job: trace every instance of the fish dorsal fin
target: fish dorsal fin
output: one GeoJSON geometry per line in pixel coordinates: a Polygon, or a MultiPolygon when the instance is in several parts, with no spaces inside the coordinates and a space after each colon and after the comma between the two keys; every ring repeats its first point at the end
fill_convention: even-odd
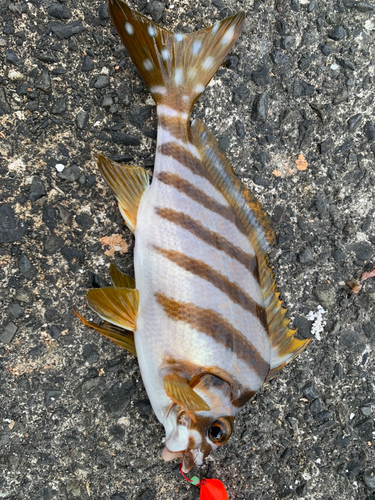
{"type": "Polygon", "coordinates": [[[170,375],[166,375],[163,380],[163,386],[167,396],[175,403],[183,407],[189,412],[206,411],[210,411],[210,408],[204,400],[190,387],[188,380],[176,374],[172,374],[170,375]]]}
{"type": "Polygon", "coordinates": [[[135,287],[135,280],[130,276],[123,273],[112,263],[110,265],[110,270],[109,270],[112,283],[113,283],[114,287],[121,288],[127,288],[134,289],[135,287]]]}
{"type": "Polygon", "coordinates": [[[148,172],[144,169],[140,167],[131,167],[121,165],[99,154],[98,157],[98,167],[105,180],[114,192],[119,203],[119,207],[126,224],[132,232],[135,232],[138,207],[142,196],[149,186],[149,179],[148,172]]]}
{"type": "Polygon", "coordinates": [[[242,12],[218,22],[214,25],[192,34],[174,34],[164,29],[146,17],[129,8],[123,0],[109,0],[108,5],[110,15],[113,23],[136,67],[157,103],[166,105],[183,112],[189,113],[195,101],[205,88],[236,41],[242,30],[246,14],[242,12]]]}
{"type": "Polygon", "coordinates": [[[106,287],[108,288],[99,288],[91,289],[87,292],[86,296],[88,304],[92,310],[98,314],[102,319],[119,327],[134,331],[136,330],[136,319],[138,310],[139,298],[138,290],[134,289],[124,288],[106,287]]]}
{"type": "Polygon", "coordinates": [[[74,310],[73,311],[82,322],[84,324],[89,327],[94,329],[105,337],[109,339],[117,345],[126,350],[132,355],[137,356],[136,351],[133,332],[108,323],[105,323],[101,325],[88,321],[79,314],[74,310]]]}
{"type": "Polygon", "coordinates": [[[200,120],[196,119],[193,123],[191,129],[192,140],[201,155],[204,170],[212,183],[215,184],[225,197],[245,230],[256,253],[257,257],[261,254],[266,254],[275,242],[275,234],[268,217],[258,200],[240,180],[235,174],[231,165],[223,153],[222,153],[216,140],[213,136],[206,128],[200,120]]]}
{"type": "Polygon", "coordinates": [[[240,180],[235,174],[229,162],[219,148],[217,141],[199,120],[195,120],[192,125],[191,132],[193,143],[197,148],[202,158],[204,169],[211,181],[215,184],[225,197],[243,226],[256,253],[258,264],[259,278],[266,314],[271,351],[270,371],[266,380],[270,380],[286,364],[296,357],[307,345],[310,340],[297,340],[294,335],[296,331],[289,328],[290,319],[285,316],[287,311],[282,305],[276,286],[274,275],[269,265],[266,254],[275,242],[275,234],[268,217],[258,200],[240,180]]]}

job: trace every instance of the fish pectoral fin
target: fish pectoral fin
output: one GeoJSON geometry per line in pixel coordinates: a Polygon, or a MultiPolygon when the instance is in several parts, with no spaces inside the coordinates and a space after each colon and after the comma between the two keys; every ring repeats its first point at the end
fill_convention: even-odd
{"type": "Polygon", "coordinates": [[[74,310],[73,311],[77,317],[87,326],[94,329],[120,347],[127,350],[131,355],[137,356],[134,339],[134,334],[133,332],[108,323],[105,323],[101,325],[91,322],[87,320],[74,310]]]}
{"type": "Polygon", "coordinates": [[[189,386],[188,380],[176,374],[169,375],[166,375],[163,380],[163,386],[167,396],[170,397],[173,402],[184,408],[189,412],[204,411],[208,411],[211,409],[204,400],[189,386]]]}
{"type": "Polygon", "coordinates": [[[135,289],[135,280],[130,276],[123,273],[112,263],[111,262],[109,271],[110,273],[110,277],[114,287],[121,288],[126,288],[135,289]]]}
{"type": "Polygon", "coordinates": [[[118,201],[120,210],[126,224],[133,233],[135,232],[137,215],[139,204],[143,194],[149,188],[149,179],[148,172],[141,167],[132,167],[121,165],[99,154],[98,157],[98,167],[105,180],[114,192],[118,201]]]}
{"type": "Polygon", "coordinates": [[[138,311],[139,297],[138,290],[134,289],[109,287],[107,288],[101,288],[91,289],[87,292],[86,296],[88,304],[92,310],[98,314],[102,319],[119,327],[134,331],[136,330],[136,319],[138,311]]]}

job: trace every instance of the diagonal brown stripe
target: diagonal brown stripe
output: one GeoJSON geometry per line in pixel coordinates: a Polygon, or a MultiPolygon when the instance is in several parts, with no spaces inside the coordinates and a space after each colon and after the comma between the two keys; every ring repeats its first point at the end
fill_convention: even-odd
{"type": "Polygon", "coordinates": [[[246,231],[240,221],[235,214],[231,207],[223,205],[218,202],[213,198],[209,196],[189,182],[175,174],[163,171],[157,175],[158,180],[173,187],[203,206],[207,209],[217,214],[233,223],[241,233],[247,235],[246,231]]]}
{"type": "Polygon", "coordinates": [[[231,301],[239,305],[244,309],[250,312],[259,319],[266,332],[268,332],[268,325],[266,320],[266,316],[264,308],[258,304],[245,292],[236,284],[232,282],[222,274],[218,272],[201,260],[194,259],[187,256],[180,252],[163,249],[154,245],[155,250],[179,266],[191,273],[209,282],[228,296],[231,301]]]}
{"type": "Polygon", "coordinates": [[[158,151],[162,154],[173,158],[187,168],[197,175],[205,177],[211,182],[211,180],[207,177],[202,165],[198,158],[188,151],[183,147],[173,142],[163,144],[158,147],[158,151]]]}
{"type": "Polygon", "coordinates": [[[158,125],[169,131],[172,136],[179,138],[186,137],[188,132],[188,121],[181,116],[168,116],[160,114],[158,116],[158,125]]]}
{"type": "Polygon", "coordinates": [[[247,363],[257,374],[261,379],[265,379],[269,369],[269,364],[265,361],[257,350],[253,345],[240,331],[236,329],[224,318],[213,310],[201,308],[192,303],[181,303],[167,297],[160,293],[155,294],[156,299],[169,317],[176,321],[181,321],[210,337],[236,355],[240,359],[247,363]]]}
{"type": "Polygon", "coordinates": [[[225,238],[218,233],[210,230],[206,228],[196,220],[181,212],[166,208],[156,208],[155,211],[157,215],[177,225],[190,232],[207,244],[226,254],[239,262],[252,273],[253,277],[259,282],[259,277],[256,257],[246,253],[231,243],[225,238]]]}

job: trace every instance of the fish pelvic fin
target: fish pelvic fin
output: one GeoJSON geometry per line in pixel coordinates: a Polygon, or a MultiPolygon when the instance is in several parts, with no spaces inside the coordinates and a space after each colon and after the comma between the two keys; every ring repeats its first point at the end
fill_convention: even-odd
{"type": "Polygon", "coordinates": [[[167,396],[175,403],[184,408],[188,412],[193,413],[199,411],[210,411],[210,408],[207,404],[190,386],[188,380],[176,374],[165,375],[163,382],[163,386],[167,396]]]}
{"type": "Polygon", "coordinates": [[[276,288],[275,278],[266,255],[275,242],[276,236],[271,223],[261,204],[251,192],[240,180],[235,174],[231,165],[220,149],[216,140],[199,119],[195,119],[191,128],[192,141],[197,148],[201,156],[205,173],[224,195],[244,229],[255,251],[258,263],[259,279],[265,308],[271,352],[270,370],[267,376],[266,381],[274,377],[281,368],[291,361],[303,351],[310,340],[298,340],[295,336],[296,330],[289,329],[290,320],[286,315],[287,310],[283,306],[276,288]]]}
{"type": "Polygon", "coordinates": [[[95,312],[104,320],[121,328],[133,331],[136,331],[136,319],[138,311],[139,299],[139,295],[138,290],[134,289],[124,288],[107,287],[105,288],[97,288],[88,290],[86,297],[89,307],[95,312]]]}
{"type": "Polygon", "coordinates": [[[110,273],[110,277],[114,287],[123,288],[127,288],[134,289],[135,287],[135,280],[130,276],[123,273],[112,263],[111,262],[109,271],[110,273]]]}
{"type": "Polygon", "coordinates": [[[126,224],[133,233],[135,232],[137,215],[139,204],[143,194],[149,187],[149,176],[147,171],[141,167],[130,167],[119,164],[99,154],[98,157],[98,167],[105,180],[114,192],[118,201],[120,211],[126,224]]]}
{"type": "Polygon", "coordinates": [[[146,17],[133,10],[122,0],[108,0],[108,8],[113,23],[124,45],[157,104],[162,104],[180,112],[190,114],[193,104],[205,88],[238,38],[242,30],[246,14],[242,12],[218,22],[214,25],[191,34],[174,34],[164,29],[146,17]]]}
{"type": "Polygon", "coordinates": [[[104,323],[100,325],[93,322],[87,320],[74,310],[73,311],[77,317],[87,326],[96,330],[105,337],[109,339],[117,345],[126,350],[132,355],[137,356],[133,332],[108,323],[104,323]]]}

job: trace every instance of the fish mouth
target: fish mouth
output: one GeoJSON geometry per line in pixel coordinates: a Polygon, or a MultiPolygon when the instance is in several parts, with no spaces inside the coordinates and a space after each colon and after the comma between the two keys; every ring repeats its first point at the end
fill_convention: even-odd
{"type": "Polygon", "coordinates": [[[178,459],[182,459],[181,464],[181,468],[183,473],[188,473],[192,468],[197,461],[198,455],[196,457],[189,451],[180,451],[174,452],[170,451],[167,447],[164,447],[162,454],[162,458],[166,461],[170,461],[178,459]]]}

